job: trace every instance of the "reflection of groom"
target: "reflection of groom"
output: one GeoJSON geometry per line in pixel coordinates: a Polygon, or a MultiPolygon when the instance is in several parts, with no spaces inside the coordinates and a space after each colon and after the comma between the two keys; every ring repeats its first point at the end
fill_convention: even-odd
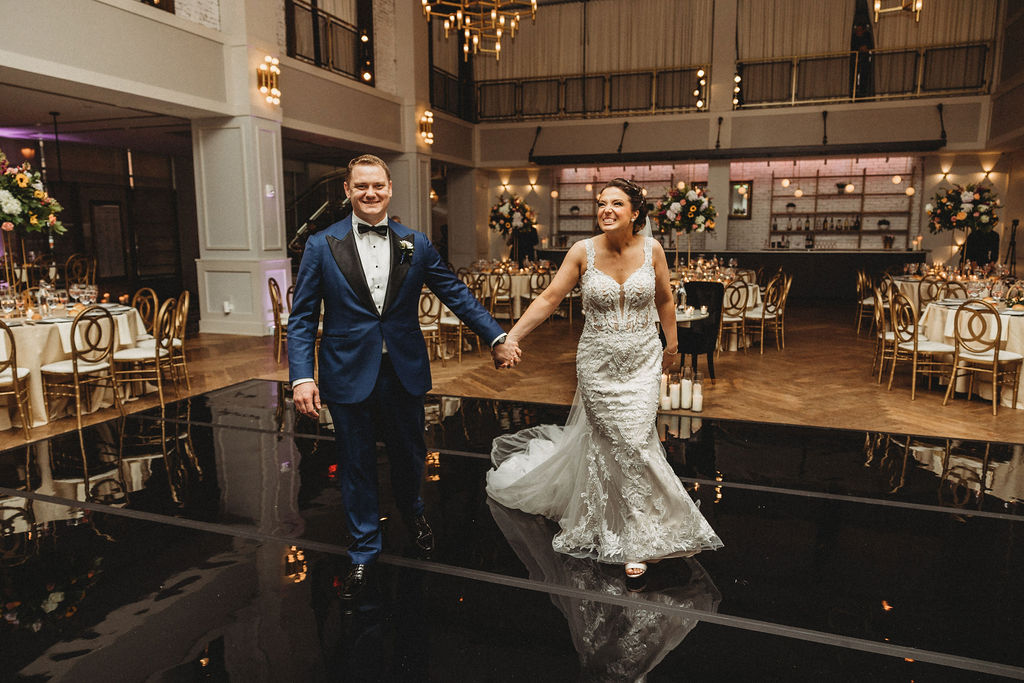
{"type": "Polygon", "coordinates": [[[353,215],[308,238],[297,278],[288,329],[290,375],[297,411],[316,418],[322,399],[331,412],[335,428],[342,492],[350,530],[355,539],[348,551],[353,565],[344,583],[342,597],[353,598],[365,587],[369,568],[381,552],[374,423],[380,426],[390,465],[390,476],[395,502],[419,550],[426,552],[433,548],[433,537],[420,495],[425,458],[423,395],[430,389],[429,361],[418,321],[419,298],[424,284],[478,335],[491,343],[495,364],[515,365],[520,354],[517,344],[504,342],[504,331],[441,260],[427,237],[386,217],[393,189],[387,164],[373,155],[362,155],[349,163],[345,190],[352,203],[353,215]],[[319,358],[320,388],[314,380],[314,352],[322,303],[324,312],[323,331],[319,358]]]}

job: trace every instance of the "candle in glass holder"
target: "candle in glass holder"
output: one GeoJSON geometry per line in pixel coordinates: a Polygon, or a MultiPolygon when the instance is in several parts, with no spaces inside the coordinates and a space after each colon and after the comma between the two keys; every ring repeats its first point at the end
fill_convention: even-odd
{"type": "Polygon", "coordinates": [[[692,394],[692,410],[695,412],[702,412],[703,404],[702,384],[698,382],[693,385],[692,394]]]}
{"type": "Polygon", "coordinates": [[[693,383],[689,376],[684,376],[681,381],[680,394],[680,407],[683,409],[690,409],[692,404],[692,391],[693,383]]]}
{"type": "Polygon", "coordinates": [[[669,385],[669,401],[671,409],[680,409],[680,383],[674,382],[669,385]]]}

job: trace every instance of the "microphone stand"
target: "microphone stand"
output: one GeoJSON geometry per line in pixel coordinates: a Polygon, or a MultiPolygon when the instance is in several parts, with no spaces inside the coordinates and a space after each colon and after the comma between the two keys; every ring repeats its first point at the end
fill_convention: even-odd
{"type": "Polygon", "coordinates": [[[1008,274],[1016,278],[1016,233],[1019,223],[1019,219],[1012,219],[1010,237],[1004,262],[1009,268],[1008,274]]]}

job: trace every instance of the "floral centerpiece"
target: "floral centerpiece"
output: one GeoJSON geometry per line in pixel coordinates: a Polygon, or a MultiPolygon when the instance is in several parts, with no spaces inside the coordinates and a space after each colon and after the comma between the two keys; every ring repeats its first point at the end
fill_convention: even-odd
{"type": "Polygon", "coordinates": [[[520,196],[512,196],[507,198],[500,197],[497,203],[491,208],[489,222],[490,229],[498,232],[507,239],[511,240],[512,233],[528,230],[535,226],[535,214],[520,196]]]}
{"type": "Polygon", "coordinates": [[[46,228],[56,234],[63,234],[66,229],[58,219],[57,214],[64,209],[60,204],[46,193],[39,173],[32,170],[27,162],[19,166],[11,166],[4,155],[0,152],[0,229],[8,233],[17,229],[26,233],[39,232],[46,228]]]}
{"type": "Polygon", "coordinates": [[[997,209],[1001,206],[1000,201],[990,188],[979,185],[970,184],[965,187],[959,185],[937,192],[932,202],[925,206],[929,219],[929,228],[932,233],[960,229],[986,232],[992,230],[998,221],[997,209]]]}
{"type": "Polygon", "coordinates": [[[681,187],[672,188],[656,202],[652,216],[656,221],[661,232],[673,231],[696,232],[714,231],[717,212],[703,188],[682,184],[681,187]]]}

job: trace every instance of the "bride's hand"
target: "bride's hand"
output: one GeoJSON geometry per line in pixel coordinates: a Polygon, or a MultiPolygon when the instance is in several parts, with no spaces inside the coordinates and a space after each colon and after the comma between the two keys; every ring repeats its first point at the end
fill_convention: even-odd
{"type": "Polygon", "coordinates": [[[681,360],[681,355],[678,351],[678,346],[675,351],[671,351],[667,348],[663,349],[662,368],[663,373],[669,373],[679,368],[681,360]]]}

